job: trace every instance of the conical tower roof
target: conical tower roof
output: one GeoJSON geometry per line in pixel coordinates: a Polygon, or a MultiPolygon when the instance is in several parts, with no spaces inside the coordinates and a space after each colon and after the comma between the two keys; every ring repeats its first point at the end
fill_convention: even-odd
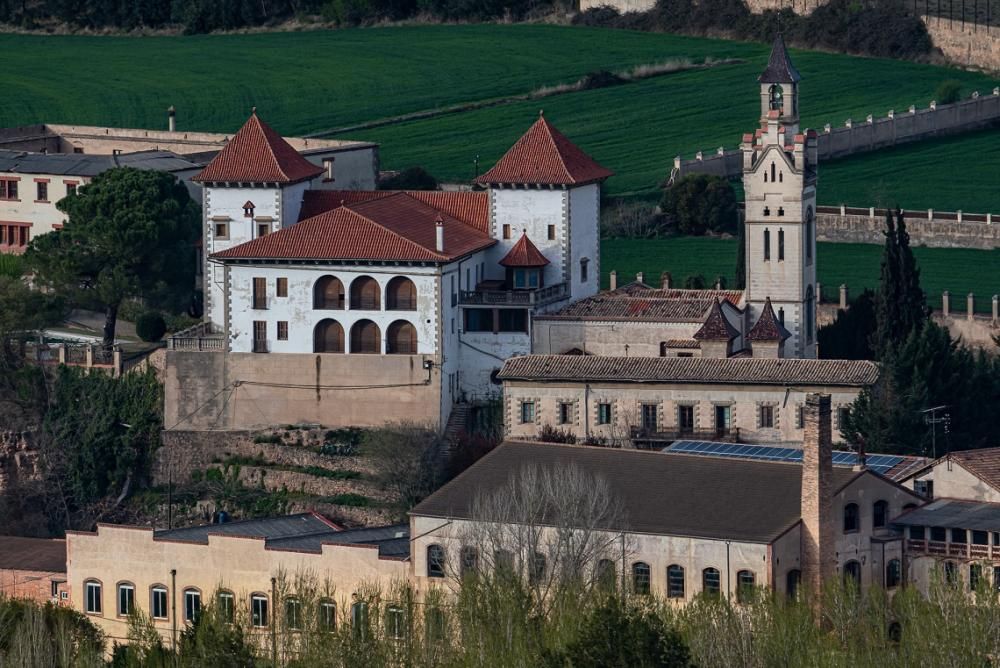
{"type": "Polygon", "coordinates": [[[759,77],[759,83],[796,83],[801,80],[801,75],[792,63],[782,36],[780,32],[775,38],[766,70],[759,77]]]}
{"type": "Polygon", "coordinates": [[[530,240],[525,231],[521,237],[515,244],[503,259],[500,260],[499,264],[506,267],[525,267],[530,268],[548,266],[549,261],[537,248],[530,240]]]}
{"type": "Polygon", "coordinates": [[[751,341],[786,341],[791,335],[776,316],[769,297],[765,299],[765,303],[761,313],[757,321],[751,328],[747,335],[747,339],[751,341]]]}

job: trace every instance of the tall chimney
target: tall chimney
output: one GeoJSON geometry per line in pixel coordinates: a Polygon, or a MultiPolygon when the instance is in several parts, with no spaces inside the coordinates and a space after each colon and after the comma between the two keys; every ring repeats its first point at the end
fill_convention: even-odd
{"type": "Polygon", "coordinates": [[[832,452],[831,395],[811,393],[806,396],[804,411],[803,461],[801,480],[801,568],[802,586],[817,600],[822,591],[823,584],[835,571],[834,545],[832,507],[832,452]]]}
{"type": "Polygon", "coordinates": [[[435,221],[436,237],[436,251],[440,253],[444,251],[444,224],[443,219],[439,213],[435,221]]]}
{"type": "Polygon", "coordinates": [[[672,274],[668,271],[663,271],[661,274],[661,286],[663,290],[670,290],[672,282],[672,274]]]}
{"type": "Polygon", "coordinates": [[[617,270],[611,270],[609,278],[609,288],[613,291],[617,289],[617,270]]]}
{"type": "Polygon", "coordinates": [[[172,104],[167,110],[168,114],[168,132],[176,132],[176,112],[175,108],[172,104]]]}

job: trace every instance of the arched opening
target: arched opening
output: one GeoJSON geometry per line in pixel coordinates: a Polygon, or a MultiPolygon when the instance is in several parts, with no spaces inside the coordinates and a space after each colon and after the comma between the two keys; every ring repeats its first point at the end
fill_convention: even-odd
{"type": "Polygon", "coordinates": [[[417,295],[414,283],[409,278],[398,276],[389,281],[386,290],[386,310],[404,310],[409,311],[416,310],[417,306],[417,295]]]}
{"type": "Polygon", "coordinates": [[[314,353],[344,353],[344,330],[340,323],[332,319],[325,319],[318,322],[314,329],[314,353]]]}
{"type": "Polygon", "coordinates": [[[333,276],[327,275],[317,280],[314,285],[313,294],[313,308],[323,310],[343,310],[345,307],[345,296],[343,284],[339,279],[333,276]]]}
{"type": "Polygon", "coordinates": [[[667,598],[679,598],[683,599],[685,596],[685,575],[684,568],[676,563],[667,567],[667,598]]]}
{"type": "Polygon", "coordinates": [[[721,591],[721,579],[719,570],[712,567],[703,569],[703,592],[708,595],[719,595],[721,591]]]}
{"type": "Polygon", "coordinates": [[[899,586],[901,582],[901,563],[900,559],[890,559],[886,567],[885,587],[890,588],[899,586]]]}
{"type": "Polygon", "coordinates": [[[781,85],[777,84],[773,84],[769,89],[769,109],[780,111],[783,109],[783,89],[781,85]]]}
{"type": "Polygon", "coordinates": [[[350,290],[350,308],[353,310],[381,310],[380,289],[378,283],[371,276],[362,276],[357,278],[352,282],[350,290]]]}
{"type": "Polygon", "coordinates": [[[850,560],[844,566],[843,573],[845,584],[853,583],[853,586],[860,588],[861,582],[861,567],[859,562],[855,560],[850,560]]]}
{"type": "Polygon", "coordinates": [[[644,562],[635,562],[632,567],[633,593],[640,595],[646,595],[650,593],[650,568],[648,564],[644,562]]]}
{"type": "Polygon", "coordinates": [[[791,599],[797,598],[801,580],[801,571],[798,569],[790,569],[786,575],[786,595],[791,599]]]}
{"type": "Polygon", "coordinates": [[[415,327],[408,321],[399,320],[391,323],[387,330],[386,343],[386,354],[417,354],[417,335],[415,327]]]}
{"type": "Polygon", "coordinates": [[[358,321],[352,326],[350,334],[350,352],[356,354],[379,354],[381,351],[381,338],[380,331],[376,323],[370,320],[364,319],[358,321]]]}
{"type": "Polygon", "coordinates": [[[752,571],[746,570],[742,570],[737,573],[737,602],[742,603],[748,603],[751,599],[755,586],[755,575],[752,571]]]}

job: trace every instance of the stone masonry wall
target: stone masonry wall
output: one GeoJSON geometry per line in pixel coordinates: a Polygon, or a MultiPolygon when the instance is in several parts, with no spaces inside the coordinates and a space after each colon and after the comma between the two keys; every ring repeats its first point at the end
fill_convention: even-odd
{"type": "MultiPolygon", "coordinates": [[[[919,246],[953,248],[971,248],[989,250],[1000,247],[1000,216],[991,217],[991,222],[964,219],[959,222],[952,213],[947,219],[931,212],[930,219],[925,211],[922,216],[913,212],[904,212],[905,218],[912,245],[919,246]]],[[[815,215],[817,241],[824,242],[883,244],[885,219],[881,210],[876,209],[874,217],[870,213],[858,214],[846,209],[844,214],[820,211],[815,215]]]]}
{"type": "Polygon", "coordinates": [[[949,60],[959,65],[977,67],[996,71],[1000,71],[1000,26],[984,26],[954,21],[939,17],[923,16],[922,19],[926,26],[935,46],[939,48],[949,60]]]}

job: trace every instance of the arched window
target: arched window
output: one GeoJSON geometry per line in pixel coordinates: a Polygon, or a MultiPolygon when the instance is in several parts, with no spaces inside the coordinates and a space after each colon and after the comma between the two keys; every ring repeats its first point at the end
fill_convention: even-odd
{"type": "Polygon", "coordinates": [[[901,561],[898,559],[890,559],[886,567],[885,587],[892,588],[899,586],[901,582],[901,561]]]}
{"type": "Polygon", "coordinates": [[[813,242],[814,220],[813,210],[811,206],[807,208],[805,224],[805,235],[806,255],[807,263],[811,262],[813,254],[813,242]]]}
{"type": "Polygon", "coordinates": [[[338,277],[327,275],[318,279],[314,285],[313,292],[313,308],[323,310],[343,310],[345,307],[345,296],[343,284],[338,277]]]}
{"type": "Polygon", "coordinates": [[[855,560],[852,560],[845,563],[843,573],[845,583],[854,583],[852,584],[860,589],[861,581],[861,567],[859,562],[855,560]]]}
{"type": "Polygon", "coordinates": [[[763,231],[763,257],[764,261],[769,261],[771,256],[770,249],[770,232],[768,228],[763,231]]]}
{"type": "Polygon", "coordinates": [[[797,598],[801,582],[801,571],[798,569],[790,569],[786,575],[786,595],[791,599],[797,598]]]}
{"type": "Polygon", "coordinates": [[[776,165],[773,161],[770,166],[770,178],[772,183],[776,181],[776,165]]]}
{"type": "Polygon", "coordinates": [[[601,559],[597,564],[595,581],[598,586],[605,591],[609,591],[614,589],[616,585],[616,572],[615,563],[609,559],[601,559]]]}
{"type": "Polygon", "coordinates": [[[720,573],[718,569],[710,567],[703,570],[702,578],[703,592],[710,595],[718,595],[721,591],[721,582],[720,573]]]}
{"type": "Polygon", "coordinates": [[[479,553],[477,548],[469,546],[461,547],[461,574],[463,578],[478,572],[479,568],[479,553]]]}
{"type": "Polygon", "coordinates": [[[882,528],[887,525],[889,508],[888,502],[884,500],[878,500],[873,505],[873,528],[882,528]]]}
{"type": "Polygon", "coordinates": [[[650,593],[650,568],[648,564],[643,562],[635,562],[632,567],[633,593],[641,595],[646,595],[650,593]]]}
{"type": "Polygon", "coordinates": [[[434,544],[427,547],[427,576],[434,578],[443,578],[445,574],[445,553],[442,546],[434,544]]]}
{"type": "Polygon", "coordinates": [[[94,580],[88,580],[84,582],[85,608],[86,613],[99,615],[103,613],[102,588],[101,582],[94,580]]]}
{"type": "Polygon", "coordinates": [[[386,632],[389,638],[395,640],[401,640],[405,638],[407,634],[406,614],[403,607],[396,605],[391,605],[386,608],[385,618],[386,632]]]}
{"type": "Polygon", "coordinates": [[[769,89],[769,109],[780,111],[783,109],[783,90],[781,85],[777,84],[773,84],[769,89]]]}
{"type": "Polygon", "coordinates": [[[755,587],[755,575],[752,571],[746,570],[742,570],[737,573],[737,602],[742,603],[746,603],[750,601],[755,587]]]}
{"type": "Polygon", "coordinates": [[[843,529],[844,533],[855,532],[859,530],[859,509],[857,504],[853,503],[850,503],[845,505],[843,513],[843,529]]]}
{"type": "Polygon", "coordinates": [[[294,597],[290,597],[285,599],[285,628],[289,630],[302,630],[302,608],[301,601],[294,597]]]}
{"type": "Polygon", "coordinates": [[[251,595],[251,622],[253,627],[260,628],[269,626],[269,619],[268,598],[265,594],[257,593],[251,595]]]}
{"type": "Polygon", "coordinates": [[[184,621],[190,623],[194,623],[200,614],[201,608],[201,591],[195,588],[189,588],[184,590],[183,594],[184,612],[184,621]]]}
{"type": "Polygon", "coordinates": [[[783,308],[779,306],[778,312],[778,316],[779,322],[783,325],[784,325],[785,317],[785,313],[783,308]]]}
{"type": "Polygon", "coordinates": [[[806,313],[805,315],[806,341],[810,343],[813,342],[815,317],[815,300],[813,287],[811,284],[807,286],[806,295],[806,301],[805,305],[806,313]]]}
{"type": "Polygon", "coordinates": [[[168,590],[166,586],[159,584],[151,586],[150,593],[150,616],[154,619],[159,619],[161,620],[168,619],[168,590]]]}
{"type": "Polygon", "coordinates": [[[667,598],[679,598],[683,599],[685,596],[685,575],[684,568],[676,563],[667,567],[667,598]]]}
{"type": "MultiPolygon", "coordinates": [[[[779,229],[778,234],[778,260],[782,262],[785,258],[785,234],[783,229],[779,229]]],[[[780,209],[779,214],[780,216],[780,209]]]]}
{"type": "Polygon", "coordinates": [[[353,310],[381,310],[380,289],[378,283],[371,276],[362,276],[357,278],[352,282],[350,290],[350,308],[353,310]]]}
{"type": "Polygon", "coordinates": [[[133,584],[128,582],[124,582],[117,585],[117,615],[123,617],[129,616],[135,609],[135,588],[133,584]]]}
{"type": "Polygon", "coordinates": [[[407,277],[398,276],[390,280],[386,288],[386,310],[404,310],[409,311],[416,310],[417,306],[417,295],[414,283],[407,277]]]}
{"type": "Polygon", "coordinates": [[[386,354],[417,354],[417,335],[415,327],[407,321],[400,320],[391,323],[387,330],[386,343],[386,354]]]}
{"type": "Polygon", "coordinates": [[[344,331],[342,326],[337,321],[330,319],[325,319],[318,322],[314,329],[314,353],[344,353],[344,331]]]}
{"type": "Polygon", "coordinates": [[[336,603],[328,599],[321,599],[318,604],[318,617],[317,621],[319,630],[323,632],[332,632],[336,630],[336,603]]]}
{"type": "Polygon", "coordinates": [[[350,334],[350,352],[357,354],[377,354],[381,352],[381,335],[378,326],[371,320],[364,319],[358,321],[352,326],[350,334]]]}
{"type": "Polygon", "coordinates": [[[231,591],[225,590],[219,590],[216,595],[216,601],[222,621],[229,623],[233,623],[235,612],[235,596],[231,591]]]}
{"type": "MultiPolygon", "coordinates": [[[[783,181],[783,171],[780,171],[780,169],[778,175],[779,179],[779,183],[782,183],[783,181]]],[[[784,214],[780,214],[778,215],[782,215],[784,214]]]]}

